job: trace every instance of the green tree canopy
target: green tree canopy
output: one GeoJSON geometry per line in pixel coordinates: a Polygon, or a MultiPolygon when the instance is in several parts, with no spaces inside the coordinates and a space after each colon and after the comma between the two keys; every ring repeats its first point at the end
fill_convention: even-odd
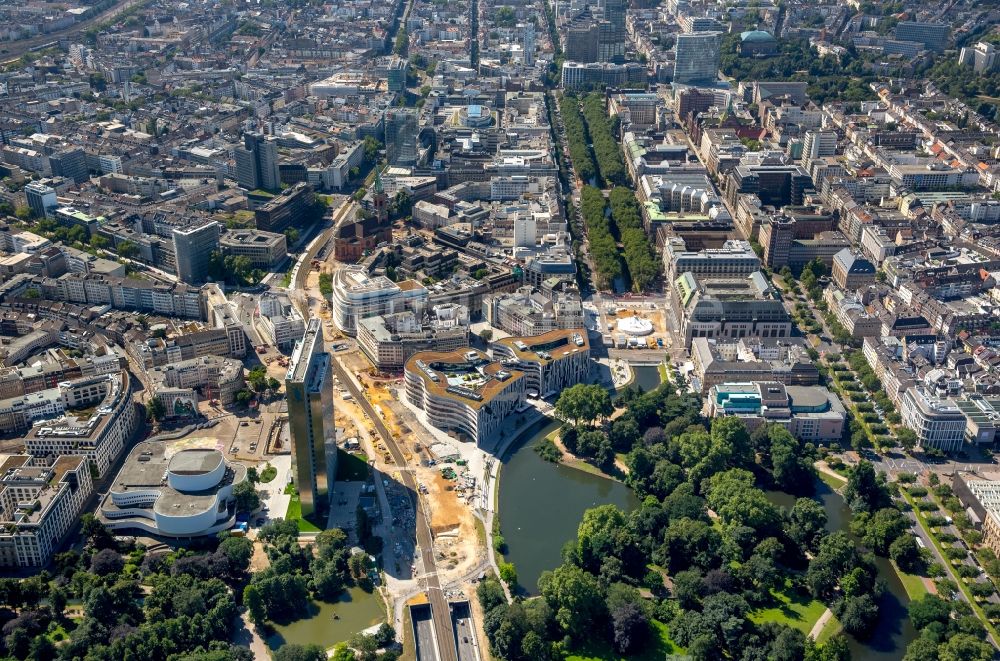
{"type": "Polygon", "coordinates": [[[558,399],[555,406],[556,413],[564,419],[572,421],[576,425],[583,423],[591,424],[599,419],[606,417],[612,413],[613,409],[608,391],[603,386],[580,383],[563,390],[558,399]]]}

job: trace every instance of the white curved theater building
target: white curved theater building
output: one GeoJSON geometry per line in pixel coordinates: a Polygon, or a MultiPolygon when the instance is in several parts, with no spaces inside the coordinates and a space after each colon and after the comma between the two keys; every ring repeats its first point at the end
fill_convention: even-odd
{"type": "Polygon", "coordinates": [[[167,537],[189,537],[214,534],[235,524],[235,508],[232,492],[234,486],[246,479],[246,468],[239,464],[227,463],[222,452],[215,449],[186,449],[173,452],[166,442],[151,441],[140,443],[134,448],[101,505],[100,518],[111,530],[135,530],[167,537]]]}

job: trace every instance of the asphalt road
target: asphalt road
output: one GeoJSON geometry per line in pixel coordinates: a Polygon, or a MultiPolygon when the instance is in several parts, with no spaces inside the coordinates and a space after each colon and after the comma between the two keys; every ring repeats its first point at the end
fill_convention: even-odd
{"type": "Polygon", "coordinates": [[[252,344],[256,347],[264,344],[268,344],[257,330],[255,323],[254,316],[258,299],[254,296],[238,295],[231,303],[237,317],[243,325],[246,333],[252,344]]]}
{"type": "Polygon", "coordinates": [[[476,636],[472,621],[471,617],[454,618],[457,629],[457,635],[460,661],[478,661],[478,655],[475,646],[476,636]]]}
{"type": "Polygon", "coordinates": [[[418,619],[413,623],[416,630],[418,648],[417,651],[419,661],[433,661],[436,657],[435,650],[433,624],[432,620],[418,619]]]}
{"type": "Polygon", "coordinates": [[[416,537],[420,551],[426,591],[432,610],[433,623],[439,651],[439,661],[458,661],[458,657],[450,611],[437,575],[436,564],[433,555],[433,539],[427,517],[418,494],[418,486],[411,472],[405,469],[406,464],[405,459],[396,442],[378,414],[335,355],[332,361],[333,371],[339,380],[349,391],[371,420],[377,432],[382,438],[396,465],[400,467],[400,479],[408,489],[415,513],[416,537]]]}

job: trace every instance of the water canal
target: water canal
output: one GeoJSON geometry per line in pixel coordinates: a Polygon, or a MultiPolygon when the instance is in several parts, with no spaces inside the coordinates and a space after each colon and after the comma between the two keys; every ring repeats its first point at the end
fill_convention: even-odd
{"type": "MultiPolygon", "coordinates": [[[[561,550],[565,543],[574,539],[583,514],[588,509],[604,504],[614,504],[627,511],[639,506],[639,499],[623,483],[577,469],[545,461],[533,450],[533,446],[559,427],[559,422],[542,420],[524,434],[525,441],[513,448],[505,458],[500,478],[499,500],[500,526],[509,548],[506,558],[515,565],[521,585],[529,594],[537,594],[537,580],[543,571],[556,568],[561,562],[561,550]]],[[[657,365],[634,366],[634,384],[646,391],[656,388],[661,381],[657,365]]]]}
{"type": "MultiPolygon", "coordinates": [[[[901,659],[908,644],[916,637],[917,633],[909,620],[907,608],[909,600],[904,587],[889,560],[876,556],[876,563],[880,576],[886,583],[887,589],[880,602],[879,623],[870,640],[863,643],[849,637],[852,658],[858,661],[885,661],[901,659]]],[[[851,512],[844,499],[824,482],[818,480],[814,498],[822,504],[828,518],[827,527],[828,531],[844,531],[857,543],[857,539],[849,530],[851,512]]],[[[794,505],[795,497],[785,492],[767,491],[768,498],[775,504],[788,510],[794,505]]]]}
{"type": "MultiPolygon", "coordinates": [[[[505,459],[500,478],[499,506],[501,529],[509,548],[506,558],[515,564],[522,587],[531,594],[537,594],[537,579],[543,571],[553,569],[561,563],[561,550],[565,543],[572,540],[585,510],[603,504],[614,504],[627,511],[639,506],[639,501],[629,488],[619,482],[562,465],[545,461],[531,448],[559,426],[559,422],[542,420],[525,433],[525,441],[512,449],[505,459]]],[[[881,601],[879,623],[871,639],[863,643],[849,638],[852,658],[861,661],[887,661],[901,658],[907,646],[917,635],[908,617],[906,592],[889,560],[876,557],[877,567],[888,588],[881,601]]],[[[823,505],[828,517],[827,529],[849,532],[851,514],[842,497],[822,481],[817,481],[816,499],[823,505]]],[[[633,383],[648,391],[661,383],[657,365],[634,366],[635,376],[633,383]]],[[[790,509],[794,503],[794,495],[771,490],[767,496],[777,505],[790,509]]]]}

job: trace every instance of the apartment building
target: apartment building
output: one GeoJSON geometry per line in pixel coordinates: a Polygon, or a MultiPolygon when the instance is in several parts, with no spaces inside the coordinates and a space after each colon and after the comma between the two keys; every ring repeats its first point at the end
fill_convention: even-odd
{"type": "Polygon", "coordinates": [[[128,372],[124,370],[118,373],[74,381],[70,389],[89,388],[88,400],[89,412],[86,418],[76,416],[69,412],[35,425],[24,439],[27,451],[34,456],[84,455],[99,475],[103,475],[119,455],[138,424],[139,418],[130,388],[130,378],[128,372]]]}
{"type": "Polygon", "coordinates": [[[41,568],[47,565],[67,533],[77,523],[85,505],[93,490],[91,472],[86,458],[82,456],[60,456],[49,464],[33,456],[23,454],[8,456],[0,467],[0,567],[41,568]]]}
{"type": "Polygon", "coordinates": [[[827,287],[823,293],[824,299],[837,320],[853,338],[859,339],[881,335],[882,322],[878,315],[870,314],[862,302],[854,295],[841,289],[833,287],[827,287]]]}
{"type": "Polygon", "coordinates": [[[893,403],[897,408],[901,408],[903,394],[912,389],[916,385],[915,375],[898,359],[902,352],[901,342],[897,337],[887,336],[882,331],[874,335],[865,337],[862,350],[866,360],[882,384],[883,388],[893,403]]]}
{"type": "Polygon", "coordinates": [[[170,285],[151,281],[80,273],[67,273],[55,279],[40,279],[39,286],[45,298],[82,304],[107,305],[117,309],[151,312],[165,316],[205,320],[206,312],[201,291],[197,288],[181,283],[170,285]]]}

